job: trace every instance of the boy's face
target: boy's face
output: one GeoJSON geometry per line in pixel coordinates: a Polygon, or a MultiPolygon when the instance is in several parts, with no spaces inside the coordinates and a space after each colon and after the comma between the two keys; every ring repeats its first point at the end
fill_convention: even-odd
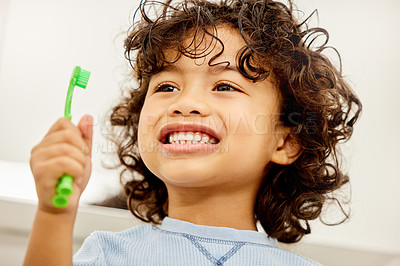
{"type": "MultiPolygon", "coordinates": [[[[236,30],[218,27],[218,36],[224,44],[224,53],[211,63],[218,66],[208,66],[209,60],[220,51],[220,44],[205,58],[193,60],[183,55],[178,61],[152,77],[140,116],[138,135],[138,143],[141,156],[147,167],[166,184],[167,188],[201,187],[210,189],[243,190],[256,193],[270,163],[273,152],[277,149],[280,131],[279,116],[279,96],[277,88],[269,79],[255,83],[244,78],[235,68],[236,64],[235,60],[237,52],[246,44],[236,30]],[[197,129],[178,128],[183,125],[203,125],[215,132],[211,134],[217,137],[217,144],[164,144],[159,140],[161,132],[168,125],[179,126],[168,133],[167,138],[175,132],[193,132],[193,140],[198,139],[197,129]],[[230,66],[216,63],[230,61],[230,66]]],[[[170,53],[172,60],[175,54],[170,53]]]]}

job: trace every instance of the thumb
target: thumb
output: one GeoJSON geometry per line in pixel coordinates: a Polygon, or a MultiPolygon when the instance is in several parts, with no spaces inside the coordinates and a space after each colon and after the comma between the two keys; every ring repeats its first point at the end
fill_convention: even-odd
{"type": "Polygon", "coordinates": [[[90,115],[86,115],[82,117],[78,124],[78,127],[81,132],[83,140],[84,140],[87,145],[88,150],[87,153],[91,157],[92,149],[93,127],[93,117],[90,115]]]}

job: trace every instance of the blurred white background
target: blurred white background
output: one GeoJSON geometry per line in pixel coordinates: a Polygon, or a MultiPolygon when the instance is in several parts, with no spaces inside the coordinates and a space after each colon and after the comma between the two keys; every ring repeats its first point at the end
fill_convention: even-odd
{"type": "MultiPolygon", "coordinates": [[[[0,176],[0,195],[9,198],[35,199],[35,191],[28,168],[30,151],[41,139],[56,120],[63,115],[65,96],[71,72],[76,64],[92,72],[87,89],[75,88],[72,109],[73,122],[77,123],[84,114],[89,113],[95,117],[93,152],[93,171],[100,174],[93,176],[89,188],[91,199],[104,197],[105,192],[118,190],[118,174],[105,171],[100,163],[111,150],[105,139],[106,131],[101,125],[106,113],[118,99],[123,75],[129,70],[123,56],[123,41],[138,1],[75,0],[63,1],[37,0],[0,0],[0,160],[10,162],[13,167],[21,166],[23,175],[5,174],[6,162],[0,165],[3,169],[0,176]]],[[[324,261],[328,265],[343,265],[343,259],[328,252],[342,249],[348,251],[349,265],[399,265],[400,247],[400,175],[398,171],[400,144],[398,140],[400,107],[400,90],[398,81],[400,74],[399,30],[400,26],[400,2],[396,0],[373,1],[369,0],[302,0],[296,2],[299,9],[304,11],[304,18],[317,8],[319,16],[312,19],[312,26],[319,26],[327,29],[330,35],[330,42],[341,54],[344,73],[362,101],[364,107],[362,117],[357,125],[352,139],[342,150],[346,157],[345,166],[351,177],[352,191],[351,220],[339,226],[329,228],[315,221],[312,234],[304,238],[304,243],[315,249],[303,251],[301,244],[293,249],[324,261]],[[375,262],[372,258],[368,264],[359,255],[376,252],[375,262]]]]}

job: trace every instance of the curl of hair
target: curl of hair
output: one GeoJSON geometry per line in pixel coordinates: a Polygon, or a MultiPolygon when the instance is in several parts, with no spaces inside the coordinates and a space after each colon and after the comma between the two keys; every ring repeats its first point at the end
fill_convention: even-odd
{"type": "Polygon", "coordinates": [[[128,180],[123,181],[126,195],[128,207],[135,216],[146,222],[159,223],[168,213],[168,194],[164,183],[147,169],[138,153],[137,132],[139,117],[151,76],[160,71],[167,64],[173,63],[181,56],[198,58],[207,56],[215,47],[216,42],[222,44],[222,49],[208,62],[209,66],[223,52],[223,44],[218,38],[216,33],[218,25],[228,25],[240,32],[246,44],[237,55],[237,67],[243,76],[255,82],[265,79],[271,75],[276,80],[282,97],[281,108],[281,122],[286,126],[292,128],[291,137],[301,148],[302,154],[292,165],[273,165],[265,178],[257,196],[255,214],[266,233],[282,242],[291,243],[298,241],[306,234],[310,233],[309,221],[319,217],[323,206],[331,198],[329,194],[348,182],[348,176],[342,173],[339,167],[337,143],[350,138],[355,123],[361,112],[361,103],[344,79],[342,75],[322,53],[326,49],[329,36],[323,28],[308,28],[306,23],[311,16],[300,23],[294,19],[292,2],[287,5],[269,0],[223,0],[217,3],[198,0],[185,0],[174,3],[170,0],[164,3],[143,0],[135,14],[134,21],[139,15],[141,19],[133,25],[125,42],[125,55],[133,68],[135,77],[139,83],[139,88],[130,90],[130,95],[113,108],[110,119],[112,126],[120,129],[121,134],[115,142],[118,146],[118,158],[125,169],[121,174],[121,180],[128,173],[128,180]],[[167,49],[175,49],[179,56],[172,62],[168,62],[163,52],[167,49]],[[215,42],[207,42],[208,47],[200,49],[200,44],[210,36],[215,42]],[[326,37],[322,45],[315,47],[316,39],[321,35],[326,37]],[[184,42],[189,38],[193,38],[191,42],[184,42]]]}

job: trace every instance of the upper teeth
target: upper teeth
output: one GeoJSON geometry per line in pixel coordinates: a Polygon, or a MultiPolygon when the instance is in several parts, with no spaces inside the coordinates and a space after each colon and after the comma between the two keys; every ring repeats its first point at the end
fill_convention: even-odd
{"type": "Polygon", "coordinates": [[[210,136],[207,134],[199,132],[171,132],[167,138],[169,141],[168,143],[172,144],[174,143],[178,144],[197,143],[209,144],[213,144],[217,143],[217,141],[214,137],[210,136]]]}

